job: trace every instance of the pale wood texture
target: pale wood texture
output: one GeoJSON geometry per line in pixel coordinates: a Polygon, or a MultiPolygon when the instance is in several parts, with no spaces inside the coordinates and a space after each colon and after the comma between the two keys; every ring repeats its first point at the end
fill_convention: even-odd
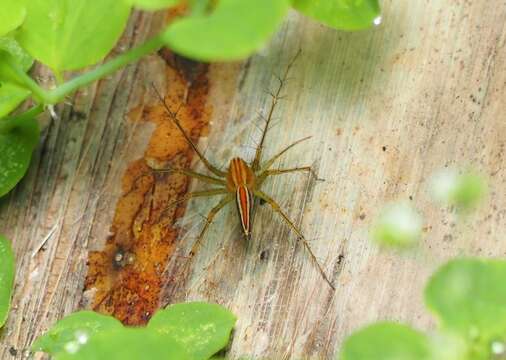
{"type": "MultiPolygon", "coordinates": [[[[333,358],[346,336],[362,325],[380,319],[400,320],[428,330],[435,322],[423,305],[422,290],[431,272],[444,261],[458,254],[500,257],[505,255],[506,203],[506,104],[506,5],[505,1],[479,1],[383,2],[383,25],[369,31],[349,33],[333,31],[293,12],[263,52],[244,63],[210,65],[209,73],[210,132],[198,144],[213,161],[223,167],[236,154],[250,160],[259,133],[257,112],[266,112],[269,97],[266,92],[299,48],[303,49],[284,91],[286,98],[276,110],[277,125],[270,130],[265,146],[267,156],[298,139],[311,134],[314,138],[291,151],[279,161],[280,168],[311,164],[326,182],[313,182],[305,175],[282,175],[268,181],[264,190],[280,201],[311,241],[311,246],[335,281],[335,293],[324,283],[301,246],[294,247],[295,237],[266,204],[257,208],[251,242],[242,240],[234,207],[229,207],[213,224],[196,259],[189,283],[167,287],[161,299],[162,304],[185,299],[204,299],[228,306],[239,318],[228,354],[233,358],[333,358]],[[406,255],[380,251],[367,240],[370,224],[386,202],[397,200],[409,200],[426,219],[421,251],[406,255]],[[447,166],[472,167],[488,178],[490,194],[477,212],[466,218],[459,218],[454,210],[433,204],[427,190],[430,174],[447,166]]],[[[89,303],[89,294],[82,298],[88,251],[103,248],[121,191],[122,174],[130,162],[142,158],[154,127],[151,123],[128,123],[125,116],[140,105],[157,101],[146,89],[152,78],[160,85],[165,82],[163,61],[155,54],[140,64],[134,65],[74,96],[72,108],[60,106],[61,119],[48,126],[27,178],[0,205],[0,230],[12,239],[18,262],[13,311],[2,334],[1,359],[8,359],[11,345],[20,353],[34,338],[65,314],[89,303]],[[54,227],[54,232],[41,251],[32,257],[32,252],[54,227]]],[[[188,248],[196,232],[196,213],[205,213],[217,199],[192,200],[181,223],[189,232],[181,231],[178,246],[188,248]]],[[[160,27],[156,18],[136,14],[122,43],[129,47],[160,27]]]]}

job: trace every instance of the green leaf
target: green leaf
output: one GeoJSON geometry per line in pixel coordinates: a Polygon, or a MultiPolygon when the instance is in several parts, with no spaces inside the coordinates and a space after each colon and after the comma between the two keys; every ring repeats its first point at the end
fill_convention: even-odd
{"type": "Polygon", "coordinates": [[[230,335],[236,320],[235,316],[226,309],[218,305],[200,302],[174,304],[165,309],[156,312],[147,325],[148,328],[169,336],[186,349],[190,354],[192,359],[207,359],[227,345],[229,341],[230,335]]]}
{"type": "Polygon", "coordinates": [[[127,0],[125,1],[131,5],[132,5],[141,9],[148,10],[152,10],[150,11],[166,8],[172,7],[180,3],[182,1],[180,0],[127,0]]]}
{"type": "Polygon", "coordinates": [[[478,204],[483,198],[487,191],[486,181],[478,174],[472,170],[461,173],[456,169],[445,169],[437,172],[431,177],[430,186],[431,193],[436,200],[448,205],[453,205],[463,210],[470,210],[478,204]]]}
{"type": "Polygon", "coordinates": [[[28,90],[15,84],[0,81],[0,118],[8,114],[13,110],[20,104],[32,93],[28,90]]]}
{"type": "Polygon", "coordinates": [[[432,334],[429,339],[431,351],[431,358],[435,360],[479,360],[479,358],[473,357],[469,357],[471,350],[468,343],[459,335],[448,331],[442,331],[440,330],[432,334]]]}
{"type": "Polygon", "coordinates": [[[14,281],[15,269],[15,261],[13,252],[9,241],[4,236],[0,235],[0,328],[4,325],[7,319],[10,307],[11,295],[14,281]]]}
{"type": "Polygon", "coordinates": [[[23,22],[25,18],[26,14],[26,10],[24,1],[18,0],[0,0],[0,7],[1,8],[0,15],[0,37],[10,32],[20,26],[23,22]]]}
{"type": "Polygon", "coordinates": [[[351,335],[345,342],[342,349],[340,357],[341,360],[424,360],[430,358],[430,350],[427,338],[421,333],[407,326],[394,323],[383,322],[369,326],[351,335]]]}
{"type": "Polygon", "coordinates": [[[104,331],[119,329],[123,328],[121,322],[111,316],[104,315],[91,311],[80,311],[69,315],[59,321],[48,331],[43,335],[37,338],[32,347],[32,351],[42,351],[54,355],[65,350],[66,344],[74,342],[81,343],[83,338],[87,339],[91,338],[97,334],[104,331]]]}
{"type": "Polygon", "coordinates": [[[289,8],[289,0],[220,0],[214,9],[209,15],[201,14],[187,17],[173,22],[163,34],[164,41],[173,50],[185,56],[195,59],[206,61],[236,60],[245,58],[264,45],[283,20],[289,8]]]}
{"type": "Polygon", "coordinates": [[[120,330],[104,331],[88,339],[83,337],[79,340],[69,342],[64,346],[65,351],[58,353],[55,357],[56,360],[94,360],[98,359],[117,360],[135,359],[172,360],[187,360],[191,359],[183,348],[175,341],[162,334],[151,331],[145,328],[124,328],[120,330]]]}
{"type": "Polygon", "coordinates": [[[425,291],[425,301],[427,305],[438,317],[443,327],[459,333],[468,339],[482,338],[486,341],[506,333],[506,262],[497,260],[461,259],[451,261],[436,272],[431,279],[425,291]]]}
{"type": "Polygon", "coordinates": [[[0,80],[14,83],[21,85],[22,83],[14,72],[10,68],[7,64],[9,62],[17,64],[22,69],[26,72],[30,69],[33,64],[33,59],[19,44],[15,39],[9,36],[0,37],[0,80]]]}
{"type": "Polygon", "coordinates": [[[477,174],[469,172],[461,175],[459,179],[458,185],[453,196],[453,203],[465,210],[474,208],[484,196],[486,192],[487,186],[483,178],[477,174]]]}
{"type": "Polygon", "coordinates": [[[355,30],[359,30],[371,27],[374,23],[378,24],[381,20],[380,15],[380,8],[378,0],[292,0],[292,6],[304,14],[317,20],[329,26],[337,29],[350,31],[355,30]]]}
{"type": "Polygon", "coordinates": [[[33,59],[19,44],[13,37],[9,36],[2,36],[0,39],[0,49],[5,51],[9,53],[26,73],[33,65],[33,59]]]}
{"type": "Polygon", "coordinates": [[[387,206],[382,212],[374,224],[371,230],[372,239],[380,245],[388,247],[406,248],[415,245],[418,241],[421,235],[422,229],[422,220],[420,216],[416,211],[409,203],[399,202],[387,206]]]}
{"type": "Polygon", "coordinates": [[[34,148],[38,144],[39,136],[39,129],[37,121],[31,116],[25,117],[23,114],[16,117],[0,119],[0,130],[6,123],[14,122],[17,124],[7,131],[0,131],[0,197],[7,193],[21,180],[28,168],[34,148]]]}
{"type": "Polygon", "coordinates": [[[130,11],[130,6],[123,1],[113,0],[31,0],[25,21],[17,32],[16,37],[22,46],[35,58],[57,72],[78,69],[96,63],[105,57],[118,40],[125,27],[130,11]]]}

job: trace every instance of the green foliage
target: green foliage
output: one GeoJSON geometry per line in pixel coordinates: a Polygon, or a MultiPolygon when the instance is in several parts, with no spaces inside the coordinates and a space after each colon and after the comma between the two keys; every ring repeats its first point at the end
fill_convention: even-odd
{"type": "Polygon", "coordinates": [[[75,342],[80,343],[79,338],[82,337],[89,338],[98,333],[108,330],[115,330],[122,329],[123,325],[117,319],[91,311],[81,311],[69,315],[61,320],[46,333],[37,339],[32,345],[32,351],[43,351],[52,354],[56,354],[63,351],[67,345],[75,342]]]}
{"type": "Polygon", "coordinates": [[[23,101],[29,96],[31,92],[20,84],[23,84],[5,63],[5,59],[9,58],[11,62],[17,63],[22,71],[28,71],[31,67],[33,63],[33,59],[20,47],[16,40],[9,36],[0,37],[0,118],[8,114],[12,111],[23,101]]]}
{"type": "Polygon", "coordinates": [[[289,0],[220,0],[210,14],[201,14],[187,17],[176,21],[167,28],[163,35],[164,40],[169,47],[182,55],[199,60],[208,61],[234,60],[244,58],[266,43],[269,37],[274,33],[281,23],[289,8],[289,0]]]}
{"type": "Polygon", "coordinates": [[[451,262],[440,269],[431,279],[425,293],[426,304],[438,317],[442,326],[459,333],[464,337],[475,336],[491,339],[496,336],[506,335],[506,262],[497,260],[459,259],[451,262]]]}
{"type": "Polygon", "coordinates": [[[25,18],[26,14],[25,2],[21,0],[4,0],[0,1],[0,5],[1,9],[0,14],[0,37],[12,31],[18,27],[22,24],[25,18]]]}
{"type": "Polygon", "coordinates": [[[375,21],[379,23],[380,17],[380,8],[378,0],[320,0],[316,1],[312,0],[292,0],[292,3],[295,8],[306,15],[315,19],[333,28],[344,30],[359,30],[371,27],[375,21]]]}
{"type": "Polygon", "coordinates": [[[13,252],[9,241],[4,236],[0,235],[0,328],[4,325],[7,319],[10,306],[12,287],[13,287],[15,271],[15,261],[13,252]]]}
{"type": "Polygon", "coordinates": [[[419,239],[421,235],[422,220],[418,213],[413,209],[409,203],[400,202],[392,204],[384,209],[373,226],[371,232],[372,239],[382,246],[404,248],[415,245],[419,239]]]}
{"type": "Polygon", "coordinates": [[[0,196],[4,195],[12,189],[21,179],[27,170],[34,149],[38,143],[39,135],[39,129],[37,121],[34,119],[31,113],[26,113],[20,116],[4,119],[0,119],[0,196]]]}
{"type": "Polygon", "coordinates": [[[100,359],[115,360],[138,359],[188,360],[191,359],[183,348],[172,339],[144,328],[124,328],[120,330],[102,332],[88,339],[82,338],[82,345],[78,342],[67,343],[66,350],[55,356],[55,360],[91,360],[100,359]]]}
{"type": "Polygon", "coordinates": [[[111,317],[88,311],[83,311],[72,314],[61,320],[45,334],[37,339],[31,348],[36,351],[43,351],[55,356],[59,359],[95,359],[99,358],[116,359],[178,359],[201,360],[208,359],[227,345],[236,319],[234,315],[224,308],[218,305],[199,302],[173,305],[156,313],[145,328],[138,328],[134,329],[125,327],[118,321],[111,317]]]}
{"type": "Polygon", "coordinates": [[[169,335],[190,352],[192,360],[207,359],[227,345],[232,330],[236,320],[235,316],[227,310],[215,304],[210,304],[199,302],[176,304],[158,312],[153,316],[148,325],[149,328],[158,332],[169,335]]]}
{"type": "Polygon", "coordinates": [[[476,174],[472,173],[465,173],[459,177],[458,183],[455,190],[454,194],[452,196],[452,202],[458,206],[466,210],[475,207],[484,196],[486,192],[487,187],[482,177],[476,174]]]}
{"type": "Polygon", "coordinates": [[[7,115],[26,99],[30,95],[30,91],[16,84],[5,82],[0,81],[0,117],[7,115]]]}
{"type": "Polygon", "coordinates": [[[174,6],[181,2],[181,0],[125,0],[127,3],[138,8],[146,10],[157,10],[174,6]]]}
{"type": "Polygon", "coordinates": [[[343,360],[380,359],[396,359],[465,360],[483,360],[506,354],[506,271],[506,261],[471,259],[456,259],[441,267],[433,276],[426,287],[425,296],[426,305],[439,317],[440,329],[433,337],[425,336],[405,326],[381,323],[373,325],[350,336],[346,341],[341,354],[343,360]]]}
{"type": "Polygon", "coordinates": [[[487,186],[483,177],[471,170],[461,173],[454,169],[445,169],[434,174],[431,180],[431,190],[435,199],[447,205],[452,205],[464,210],[469,210],[475,207],[483,198],[487,191],[487,186]]]}
{"type": "Polygon", "coordinates": [[[77,69],[93,64],[103,59],[116,43],[125,28],[130,11],[130,6],[123,1],[113,0],[32,0],[27,7],[27,13],[25,21],[17,33],[16,38],[25,49],[36,59],[58,72],[77,69]]]}
{"type": "MultiPolygon", "coordinates": [[[[5,52],[10,55],[13,61],[18,64],[21,69],[26,72],[32,67],[33,63],[33,59],[19,44],[12,36],[2,36],[0,39],[0,52],[5,52]]],[[[0,80],[8,80],[15,81],[15,78],[9,78],[8,73],[1,72],[2,66],[2,62],[0,58],[0,80]]]]}
{"type": "Polygon", "coordinates": [[[429,345],[427,339],[424,334],[414,330],[407,326],[394,323],[384,322],[369,326],[355,333],[347,339],[342,348],[341,357],[342,360],[392,360],[396,359],[411,360],[424,360],[429,359],[430,351],[429,345]]]}

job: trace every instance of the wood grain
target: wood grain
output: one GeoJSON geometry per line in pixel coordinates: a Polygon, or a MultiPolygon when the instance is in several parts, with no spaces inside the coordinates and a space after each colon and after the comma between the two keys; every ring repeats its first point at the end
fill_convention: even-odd
{"type": "MultiPolygon", "coordinates": [[[[196,299],[214,301],[229,307],[239,318],[228,354],[232,358],[333,358],[345,337],[360,326],[382,318],[407,322],[421,329],[431,329],[435,321],[423,306],[422,291],[430,273],[447,259],[459,255],[503,257],[506,251],[503,235],[506,224],[506,125],[504,100],[506,96],[506,2],[480,1],[383,2],[383,25],[369,31],[348,34],[329,29],[293,12],[270,43],[257,55],[242,63],[210,65],[205,75],[209,85],[205,106],[209,112],[207,137],[200,137],[199,145],[214,163],[225,168],[233,155],[251,159],[258,136],[259,113],[266,111],[270,97],[265,93],[275,85],[276,78],[299,48],[303,50],[285,90],[285,98],[276,111],[277,122],[266,139],[266,157],[307,134],[314,138],[285,155],[276,166],[313,165],[325,182],[316,184],[303,175],[278,176],[267,182],[264,190],[277,199],[300,226],[337,286],[335,293],[328,288],[289,229],[264,205],[257,206],[251,242],[243,241],[235,209],[231,207],[214,222],[187,281],[174,281],[179,255],[190,247],[198,229],[199,220],[217,199],[194,200],[180,210],[179,233],[161,282],[159,304],[196,299]],[[402,254],[380,251],[368,241],[368,227],[386,202],[407,199],[425,216],[424,235],[419,253],[402,254]],[[452,208],[442,208],[432,202],[427,190],[430,174],[447,166],[472,167],[488,178],[490,194],[475,214],[462,219],[452,208]]],[[[128,169],[140,161],[150,161],[156,126],[140,120],[157,102],[149,86],[152,81],[170,93],[178,83],[163,57],[155,54],[76,94],[69,105],[58,106],[59,120],[48,123],[27,178],[8,196],[0,201],[0,231],[13,240],[17,261],[14,307],[1,336],[0,359],[12,358],[9,348],[18,350],[18,359],[33,340],[60,317],[77,309],[92,306],[99,291],[91,287],[83,294],[89,252],[103,250],[127,188],[128,169]],[[43,249],[31,255],[51,231],[43,249]]],[[[119,48],[133,45],[160,29],[163,18],[158,15],[135,14],[119,48]]],[[[188,188],[184,190],[204,187],[193,180],[188,188]]],[[[202,171],[204,167],[194,160],[192,168],[202,171]]],[[[207,133],[198,131],[192,135],[199,137],[207,133]]]]}

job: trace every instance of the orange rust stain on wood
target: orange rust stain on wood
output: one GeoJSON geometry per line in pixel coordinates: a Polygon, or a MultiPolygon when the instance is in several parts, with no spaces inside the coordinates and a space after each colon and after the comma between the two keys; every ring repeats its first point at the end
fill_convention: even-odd
{"type": "MultiPolygon", "coordinates": [[[[103,251],[90,252],[88,260],[89,267],[84,290],[94,289],[93,310],[113,315],[124,323],[130,325],[145,324],[158,307],[161,289],[168,281],[179,281],[164,274],[165,268],[177,245],[178,230],[174,225],[177,219],[183,215],[186,205],[182,204],[167,211],[163,211],[167,205],[183,196],[189,187],[189,178],[177,174],[154,172],[148,164],[155,164],[160,168],[170,164],[171,167],[189,167],[192,161],[193,153],[164,110],[162,103],[151,107],[145,107],[143,111],[143,120],[156,124],[156,128],[152,135],[143,158],[129,164],[122,180],[123,194],[117,203],[110,233],[103,251]]],[[[207,66],[193,63],[185,63],[183,69],[166,66],[166,72],[168,88],[165,100],[174,112],[179,109],[178,114],[181,123],[195,141],[207,130],[210,111],[207,101],[208,89],[207,66]],[[191,77],[188,78],[187,70],[191,70],[191,77]]],[[[176,58],[166,52],[159,53],[167,64],[174,65],[168,60],[176,58]]]]}

